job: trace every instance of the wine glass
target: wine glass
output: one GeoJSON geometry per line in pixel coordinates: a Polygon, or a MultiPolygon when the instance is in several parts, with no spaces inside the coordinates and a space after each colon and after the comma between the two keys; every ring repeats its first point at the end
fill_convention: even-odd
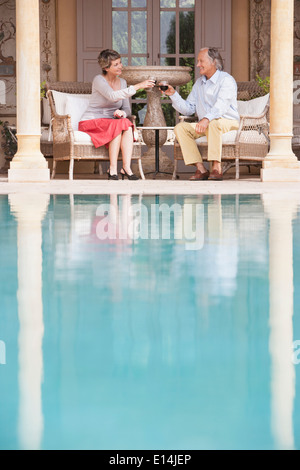
{"type": "Polygon", "coordinates": [[[162,94],[166,94],[164,92],[168,90],[169,86],[168,82],[166,81],[161,81],[159,85],[160,90],[164,93],[162,94]]]}
{"type": "Polygon", "coordinates": [[[157,81],[155,77],[151,76],[147,79],[149,80],[155,83],[154,84],[155,86],[157,83],[157,81]]]}

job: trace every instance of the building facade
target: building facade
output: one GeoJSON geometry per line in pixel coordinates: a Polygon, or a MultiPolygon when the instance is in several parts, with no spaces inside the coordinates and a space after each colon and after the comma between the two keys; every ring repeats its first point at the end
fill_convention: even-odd
{"type": "MultiPolygon", "coordinates": [[[[294,27],[293,51],[294,61],[294,83],[300,73],[300,0],[206,0],[38,0],[39,5],[40,47],[40,82],[49,81],[90,81],[98,71],[97,56],[100,49],[113,47],[122,54],[124,65],[187,65],[195,67],[195,56],[200,48],[208,45],[218,47],[223,55],[226,70],[234,76],[237,81],[245,81],[255,79],[258,73],[262,78],[270,76],[271,24],[271,7],[293,3],[294,27]]],[[[12,123],[16,120],[16,5],[25,11],[28,2],[21,0],[0,0],[0,120],[12,123]]],[[[3,150],[0,159],[0,167],[4,164],[3,150]]]]}

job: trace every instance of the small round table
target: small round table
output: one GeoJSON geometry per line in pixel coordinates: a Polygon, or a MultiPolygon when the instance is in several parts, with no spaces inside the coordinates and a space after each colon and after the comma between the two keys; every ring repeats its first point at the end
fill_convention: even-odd
{"type": "Polygon", "coordinates": [[[154,126],[148,127],[150,126],[146,126],[144,127],[137,127],[137,129],[142,131],[147,130],[154,130],[155,132],[155,169],[156,170],[145,173],[145,175],[154,173],[155,177],[158,173],[165,174],[169,174],[171,175],[173,173],[162,171],[160,171],[159,166],[160,145],[159,138],[159,134],[160,130],[174,130],[174,127],[162,126],[154,126]]]}

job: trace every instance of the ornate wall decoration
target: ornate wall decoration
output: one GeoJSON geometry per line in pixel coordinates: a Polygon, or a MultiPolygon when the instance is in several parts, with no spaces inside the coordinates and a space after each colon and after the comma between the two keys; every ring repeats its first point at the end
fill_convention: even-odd
{"type": "Polygon", "coordinates": [[[270,43],[271,21],[271,0],[250,0],[250,79],[254,79],[258,73],[263,78],[270,75],[270,43]]]}
{"type": "Polygon", "coordinates": [[[296,79],[299,79],[300,73],[300,1],[296,0],[295,3],[295,12],[294,33],[294,74],[296,79]]]}
{"type": "MultiPolygon", "coordinates": [[[[263,78],[270,75],[270,55],[271,15],[271,0],[250,0],[250,78],[255,79],[257,73],[263,78]]],[[[294,0],[294,7],[295,8],[294,15],[295,19],[294,24],[294,78],[299,80],[300,72],[300,0],[294,0]]]]}
{"type": "Polygon", "coordinates": [[[0,115],[15,115],[15,95],[16,91],[15,86],[16,64],[16,54],[15,45],[16,37],[15,14],[15,0],[0,0],[0,115]]]}
{"type": "Polygon", "coordinates": [[[56,81],[57,77],[56,47],[56,11],[55,0],[40,0],[40,36],[41,40],[40,44],[41,50],[41,81],[56,81]]]}

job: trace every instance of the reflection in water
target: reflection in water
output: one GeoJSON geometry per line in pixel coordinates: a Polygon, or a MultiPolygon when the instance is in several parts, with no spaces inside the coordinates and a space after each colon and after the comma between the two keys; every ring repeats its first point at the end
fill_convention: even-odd
{"type": "MultiPolygon", "coordinates": [[[[184,294],[191,289],[190,279],[194,279],[198,286],[193,294],[193,301],[202,317],[206,319],[211,304],[219,305],[222,298],[230,300],[238,293],[238,264],[249,264],[254,258],[258,271],[264,272],[267,261],[267,251],[262,235],[267,227],[259,198],[253,198],[252,204],[244,204],[243,211],[239,214],[239,200],[218,196],[206,198],[188,196],[173,198],[161,196],[146,197],[110,195],[91,204],[85,199],[76,198],[76,203],[71,216],[71,236],[64,240],[59,230],[53,251],[55,259],[55,277],[60,280],[86,274],[87,278],[100,289],[104,288],[106,310],[112,312],[114,337],[116,346],[124,344],[124,331],[133,336],[132,362],[141,361],[146,366],[149,360],[149,345],[151,341],[151,331],[146,326],[151,311],[159,323],[163,344],[163,356],[168,364],[176,364],[179,345],[174,342],[177,328],[189,338],[189,350],[185,353],[196,358],[197,344],[193,323],[187,325],[181,315],[189,303],[184,294]],[[127,302],[123,316],[115,313],[115,304],[127,302]],[[170,315],[169,306],[177,298],[175,307],[176,319],[170,315]],[[136,309],[128,299],[128,295],[138,300],[136,309]],[[174,286],[180,286],[179,290],[173,292],[174,286]],[[198,243],[193,243],[192,234],[198,243]],[[194,250],[189,254],[191,244],[194,250]],[[141,308],[141,301],[147,306],[141,308]]],[[[124,363],[124,347],[115,346],[117,362],[124,363]]],[[[67,219],[61,217],[62,230],[67,219]]]]}
{"type": "Polygon", "coordinates": [[[245,447],[263,447],[294,448],[293,415],[295,391],[295,371],[291,359],[293,339],[293,238],[292,221],[298,204],[293,201],[272,201],[267,198],[215,196],[203,197],[180,196],[173,198],[162,196],[145,197],[128,195],[53,197],[43,225],[43,260],[41,224],[50,199],[10,196],[11,208],[18,222],[18,308],[20,328],[19,335],[19,447],[26,449],[36,448],[59,445],[72,447],[85,441],[94,449],[113,442],[128,448],[145,435],[154,436],[158,421],[164,431],[150,442],[155,448],[163,438],[166,447],[177,444],[178,448],[245,447]],[[187,233],[197,235],[197,248],[192,251],[187,246],[187,233]],[[43,293],[46,303],[42,306],[42,260],[45,267],[43,293]],[[74,430],[72,426],[79,416],[83,425],[74,430]],[[268,382],[271,357],[271,390],[268,382]],[[268,263],[268,218],[270,223],[268,263]],[[46,380],[42,390],[44,363],[46,380]],[[268,413],[271,402],[272,427],[268,413]],[[258,436],[252,436],[251,431],[255,426],[258,436]]]}
{"type": "Polygon", "coordinates": [[[20,393],[19,416],[19,433],[20,447],[25,450],[41,448],[43,429],[43,421],[41,389],[43,377],[43,365],[42,344],[44,332],[42,294],[42,234],[41,223],[49,202],[49,196],[45,195],[15,194],[9,196],[10,207],[18,223],[18,311],[20,328],[19,333],[19,381],[20,393]]]}
{"type": "Polygon", "coordinates": [[[292,221],[297,214],[298,202],[291,196],[278,198],[265,194],[263,198],[265,209],[270,219],[269,248],[269,270],[270,292],[270,338],[271,372],[271,387],[272,401],[271,405],[272,417],[272,429],[276,446],[280,449],[294,449],[293,415],[295,394],[295,370],[291,355],[291,350],[293,342],[293,296],[294,292],[293,275],[293,234],[292,221]]]}
{"type": "Polygon", "coordinates": [[[0,340],[0,365],[5,365],[6,363],[6,346],[4,341],[0,340]]]}
{"type": "MultiPolygon", "coordinates": [[[[168,266],[170,279],[175,283],[177,277],[181,280],[185,271],[199,279],[199,268],[202,264],[206,268],[200,275],[212,299],[231,298],[235,295],[238,288],[238,271],[242,260],[245,265],[252,260],[256,261],[257,270],[264,270],[267,263],[267,251],[262,237],[266,230],[266,220],[263,212],[257,211],[261,201],[257,200],[251,205],[241,205],[238,196],[235,204],[229,204],[225,197],[215,196],[208,199],[185,197],[179,199],[182,209],[178,217],[174,217],[174,231],[171,236],[174,240],[168,266]],[[195,211],[189,212],[183,208],[202,204],[205,208],[205,217],[203,242],[192,258],[187,257],[186,250],[182,251],[184,215],[188,213],[190,226],[195,226],[195,211]],[[250,243],[254,250],[249,252],[250,243]]],[[[273,202],[265,197],[264,202],[270,221],[270,350],[272,362],[272,431],[278,448],[294,448],[294,442],[292,421],[295,386],[294,368],[291,359],[293,300],[292,229],[292,220],[297,204],[293,200],[290,211],[286,201],[282,202],[284,210],[280,210],[280,201],[273,202]]],[[[147,326],[148,316],[134,309],[121,316],[116,310],[112,311],[115,362],[121,365],[129,361],[124,334],[133,338],[130,363],[144,367],[149,366],[151,359],[151,333],[147,326]]],[[[162,337],[162,358],[166,364],[177,364],[179,343],[174,343],[178,327],[189,340],[189,348],[187,352],[189,359],[197,357],[197,337],[189,333],[186,324],[181,323],[180,328],[175,317],[170,317],[167,306],[159,310],[158,321],[160,325],[162,337]]],[[[147,271],[147,286],[141,284],[140,265],[130,264],[131,287],[142,291],[145,301],[149,294],[149,306],[155,294],[162,302],[167,301],[167,294],[169,287],[157,283],[158,273],[162,267],[162,260],[157,259],[155,264],[149,261],[156,258],[156,246],[148,243],[144,258],[143,270],[147,271]]],[[[109,217],[106,221],[106,229],[115,235],[108,240],[111,245],[124,251],[124,242],[132,245],[134,237],[118,237],[120,233],[129,233],[128,228],[132,221],[128,215],[132,213],[132,196],[111,196],[108,205],[109,217]]],[[[162,236],[162,229],[166,225],[160,217],[149,217],[153,203],[157,205],[167,204],[163,197],[143,198],[142,203],[147,209],[142,212],[141,225],[152,223],[151,229],[143,231],[157,240],[162,236]]],[[[113,294],[113,298],[122,302],[123,294],[115,287],[123,284],[122,270],[117,272],[113,269],[105,273],[113,294]]],[[[201,314],[205,317],[205,297],[201,293],[201,297],[195,299],[201,306],[201,314]]],[[[135,240],[135,250],[146,248],[141,238],[135,240]]],[[[93,241],[99,243],[100,237],[96,236],[93,241]]],[[[195,324],[190,323],[191,330],[195,330],[195,324]]],[[[97,234],[94,223],[92,233],[97,234]]],[[[171,222],[168,213],[167,225],[171,222]]],[[[183,293],[186,286],[182,283],[183,293]]]]}

